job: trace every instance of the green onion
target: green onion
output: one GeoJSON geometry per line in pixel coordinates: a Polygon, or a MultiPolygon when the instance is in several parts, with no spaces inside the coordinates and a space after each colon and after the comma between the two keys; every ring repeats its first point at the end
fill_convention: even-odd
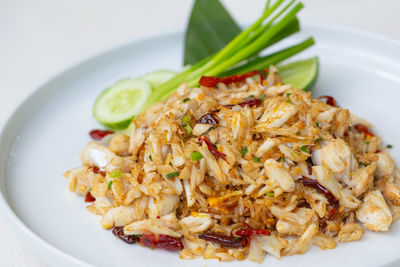
{"type": "Polygon", "coordinates": [[[319,129],[320,126],[318,122],[315,123],[316,127],[318,127],[319,129]]]}
{"type": "Polygon", "coordinates": [[[250,98],[254,97],[254,94],[252,94],[247,97],[250,98]]]}
{"type": "Polygon", "coordinates": [[[140,234],[134,234],[132,235],[139,238],[143,236],[140,234]]]}
{"type": "Polygon", "coordinates": [[[184,100],[183,98],[183,103],[185,103],[191,99],[189,98],[185,98],[184,100]]]}
{"type": "Polygon", "coordinates": [[[288,103],[292,103],[292,102],[289,98],[285,101],[288,103]]]}
{"type": "Polygon", "coordinates": [[[305,153],[308,153],[308,150],[306,146],[302,146],[301,148],[300,146],[300,150],[305,153]]]}
{"type": "Polygon", "coordinates": [[[274,192],[270,191],[272,192],[267,192],[266,195],[268,197],[274,197],[275,196],[274,192]]]}
{"type": "Polygon", "coordinates": [[[286,95],[288,98],[291,94],[292,93],[286,93],[286,95]]]}
{"type": "Polygon", "coordinates": [[[385,148],[391,149],[394,147],[390,144],[389,144],[385,146],[387,147],[385,148]]]}
{"type": "Polygon", "coordinates": [[[183,127],[185,131],[188,135],[191,135],[192,131],[192,130],[191,126],[187,125],[183,125],[183,127]]]}
{"type": "Polygon", "coordinates": [[[179,175],[179,172],[170,172],[172,173],[168,173],[166,176],[167,179],[170,179],[179,175]]]}
{"type": "Polygon", "coordinates": [[[366,141],[365,144],[369,145],[370,143],[370,141],[366,141]]]}
{"type": "Polygon", "coordinates": [[[114,171],[110,173],[109,177],[113,178],[117,178],[121,177],[122,174],[121,171],[114,171]]]}
{"type": "Polygon", "coordinates": [[[316,139],[315,142],[316,143],[320,143],[323,139],[320,137],[316,139]]]}
{"type": "Polygon", "coordinates": [[[244,158],[245,155],[248,151],[247,147],[242,147],[241,152],[241,156],[244,158]]]}
{"type": "Polygon", "coordinates": [[[285,162],[285,158],[283,157],[278,157],[280,158],[276,161],[281,162],[285,162]]]}
{"type": "Polygon", "coordinates": [[[348,129],[349,132],[353,131],[352,130],[352,126],[349,126],[348,129]]]}
{"type": "Polygon", "coordinates": [[[188,114],[186,114],[182,119],[182,123],[185,124],[190,124],[191,116],[188,114]]]}
{"type": "Polygon", "coordinates": [[[113,181],[114,180],[110,180],[107,187],[109,189],[111,189],[113,181]]]}
{"type": "Polygon", "coordinates": [[[265,94],[263,94],[260,96],[260,100],[263,101],[265,97],[265,94]]]}
{"type": "Polygon", "coordinates": [[[182,125],[185,131],[188,135],[191,135],[192,131],[192,129],[190,125],[191,120],[191,116],[188,114],[186,114],[182,119],[182,125]]]}
{"type": "Polygon", "coordinates": [[[262,66],[278,63],[283,60],[304,50],[315,42],[311,38],[299,44],[265,57],[259,58],[241,65],[243,61],[256,56],[263,50],[271,45],[292,34],[298,30],[298,22],[296,18],[297,14],[303,7],[302,3],[294,4],[294,1],[284,4],[285,0],[277,0],[272,6],[267,8],[259,19],[248,28],[239,34],[222,49],[214,55],[208,57],[200,61],[160,86],[150,96],[142,107],[140,111],[141,112],[160,100],[163,100],[181,84],[186,81],[189,87],[196,86],[201,76],[215,76],[220,75],[238,65],[239,64],[241,69],[236,69],[234,74],[243,73],[245,68],[251,67],[251,70],[263,69],[262,66]],[[273,13],[277,15],[271,17],[273,13]]]}
{"type": "Polygon", "coordinates": [[[149,161],[154,161],[152,159],[152,155],[150,154],[148,158],[151,160],[149,161]]]}
{"type": "Polygon", "coordinates": [[[192,152],[191,155],[191,160],[194,161],[195,161],[199,160],[203,158],[203,155],[198,151],[194,151],[196,152],[192,152]]]}
{"type": "Polygon", "coordinates": [[[297,134],[295,135],[300,136],[301,134],[301,132],[299,131],[295,133],[297,134]]]}
{"type": "Polygon", "coordinates": [[[259,163],[260,162],[260,158],[256,157],[255,156],[253,160],[255,161],[253,162],[259,163]]]}
{"type": "Polygon", "coordinates": [[[359,165],[361,167],[365,167],[368,165],[366,163],[360,162],[359,165]]]}

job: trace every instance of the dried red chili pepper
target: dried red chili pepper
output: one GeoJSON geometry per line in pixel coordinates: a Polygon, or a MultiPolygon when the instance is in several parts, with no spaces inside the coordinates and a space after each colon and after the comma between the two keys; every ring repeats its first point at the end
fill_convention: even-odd
{"type": "Polygon", "coordinates": [[[104,176],[106,175],[105,171],[101,171],[100,168],[99,168],[96,166],[93,167],[93,172],[97,174],[100,174],[104,176]]]}
{"type": "Polygon", "coordinates": [[[249,244],[248,238],[244,237],[238,237],[226,236],[221,234],[213,233],[207,233],[205,234],[199,234],[198,237],[205,240],[213,242],[218,243],[226,247],[234,248],[245,247],[249,244]]]}
{"type": "Polygon", "coordinates": [[[335,100],[336,99],[330,96],[324,95],[325,96],[320,96],[319,99],[326,99],[326,104],[330,105],[334,107],[335,107],[339,106],[337,105],[337,101],[335,100]]]}
{"type": "Polygon", "coordinates": [[[309,162],[307,165],[308,173],[310,175],[312,175],[313,171],[312,170],[312,166],[309,162]]]}
{"type": "Polygon", "coordinates": [[[325,233],[326,232],[327,224],[326,220],[324,220],[319,224],[321,225],[319,225],[322,232],[325,233]]]}
{"type": "Polygon", "coordinates": [[[261,106],[261,100],[259,99],[253,98],[249,98],[247,99],[242,102],[238,104],[239,106],[243,107],[247,105],[250,107],[257,106],[257,107],[261,106]]]}
{"type": "Polygon", "coordinates": [[[375,136],[375,134],[371,132],[369,128],[366,126],[362,124],[358,124],[354,125],[354,127],[358,132],[363,133],[367,136],[375,136]]]}
{"type": "Polygon", "coordinates": [[[165,249],[171,251],[179,251],[183,249],[184,248],[183,244],[179,238],[174,237],[166,235],[158,235],[158,238],[156,235],[152,234],[144,234],[140,237],[139,242],[144,246],[154,248],[158,248],[165,249]]]}
{"type": "Polygon", "coordinates": [[[266,229],[252,229],[249,228],[245,229],[241,229],[235,232],[235,234],[241,236],[245,237],[249,237],[255,235],[270,235],[270,231],[266,229]]]}
{"type": "Polygon", "coordinates": [[[108,130],[104,130],[94,129],[89,132],[90,137],[94,140],[100,141],[101,140],[106,136],[110,134],[112,134],[115,132],[108,130]]]}
{"type": "Polygon", "coordinates": [[[204,142],[207,146],[209,150],[216,158],[220,157],[225,158],[226,156],[227,155],[217,150],[217,147],[213,144],[211,143],[207,137],[203,135],[198,138],[199,143],[202,144],[204,142]]]}
{"type": "Polygon", "coordinates": [[[313,188],[324,194],[327,198],[329,205],[330,203],[331,209],[329,212],[328,220],[333,220],[336,216],[339,210],[339,202],[330,191],[320,184],[315,180],[303,176],[301,179],[302,184],[309,187],[313,188]]]}
{"type": "Polygon", "coordinates": [[[219,83],[229,84],[242,81],[246,79],[247,78],[257,75],[261,76],[260,77],[261,82],[262,82],[264,78],[261,71],[251,71],[246,73],[242,74],[223,77],[203,76],[200,78],[199,83],[200,85],[208,87],[214,87],[219,83]]]}
{"type": "Polygon", "coordinates": [[[347,128],[344,133],[344,137],[348,137],[349,136],[349,132],[347,128]]]}
{"type": "Polygon", "coordinates": [[[117,237],[123,241],[129,244],[133,244],[137,242],[138,241],[138,237],[135,235],[126,235],[123,230],[124,227],[122,226],[117,226],[113,228],[112,233],[117,237]]]}
{"type": "MultiPolygon", "coordinates": [[[[261,106],[262,102],[260,99],[258,99],[251,97],[253,98],[248,98],[242,102],[237,104],[236,105],[243,107],[247,105],[250,107],[257,106],[257,107],[261,106]]],[[[222,106],[231,109],[235,106],[235,105],[229,104],[231,105],[226,105],[222,106]]]]}
{"type": "Polygon", "coordinates": [[[195,122],[205,124],[217,125],[219,122],[219,120],[216,114],[216,113],[220,111],[219,109],[215,110],[214,110],[209,113],[203,114],[205,115],[201,116],[202,117],[195,122]]]}
{"type": "Polygon", "coordinates": [[[83,201],[88,202],[94,202],[96,199],[92,196],[90,192],[89,191],[86,193],[85,200],[83,201]]]}

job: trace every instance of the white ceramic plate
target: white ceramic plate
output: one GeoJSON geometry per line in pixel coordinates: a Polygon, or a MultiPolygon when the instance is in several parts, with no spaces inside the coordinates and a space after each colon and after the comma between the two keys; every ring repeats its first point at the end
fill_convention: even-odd
{"type": "MultiPolygon", "coordinates": [[[[100,217],[87,212],[83,198],[68,192],[68,182],[61,176],[64,171],[80,165],[78,153],[89,139],[88,130],[101,127],[92,117],[91,112],[93,101],[102,90],[121,78],[138,76],[159,69],[179,69],[182,61],[183,34],[172,34],[127,45],[102,54],[73,67],[47,82],[25,101],[12,115],[1,134],[0,166],[1,208],[15,230],[27,245],[53,266],[170,266],[213,266],[221,263],[215,260],[182,261],[177,254],[159,250],[152,250],[135,245],[128,245],[117,239],[108,231],[103,230],[99,223],[100,217]]],[[[399,164],[400,148],[400,43],[363,32],[327,26],[305,25],[300,36],[292,37],[292,42],[313,34],[318,44],[302,55],[303,58],[317,54],[320,58],[320,76],[313,92],[316,96],[326,94],[335,96],[341,106],[349,108],[352,112],[369,120],[377,126],[377,133],[384,136],[386,142],[395,145],[392,154],[399,164]]],[[[396,223],[388,233],[366,233],[360,242],[340,243],[336,249],[323,251],[314,246],[307,254],[281,258],[280,262],[267,254],[264,263],[267,267],[292,265],[306,266],[378,266],[388,264],[399,265],[400,223],[396,223]]],[[[223,263],[227,266],[261,266],[256,263],[247,261],[223,263]]]]}

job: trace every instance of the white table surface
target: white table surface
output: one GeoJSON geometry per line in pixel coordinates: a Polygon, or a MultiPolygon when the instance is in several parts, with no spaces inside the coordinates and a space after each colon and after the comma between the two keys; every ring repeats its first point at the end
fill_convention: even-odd
{"type": "MultiPolygon", "coordinates": [[[[187,0],[32,0],[0,0],[0,126],[21,101],[38,86],[67,67],[86,58],[119,45],[162,33],[184,30],[192,2],[187,0]]],[[[400,40],[400,17],[398,13],[400,9],[400,0],[302,0],[306,5],[300,16],[302,21],[337,24],[361,29],[395,38],[400,40]]],[[[40,259],[25,248],[23,244],[15,238],[0,212],[0,266],[37,267],[47,266],[44,259],[40,259]]],[[[225,4],[237,20],[241,23],[249,23],[259,15],[266,0],[224,0],[225,4]]]]}

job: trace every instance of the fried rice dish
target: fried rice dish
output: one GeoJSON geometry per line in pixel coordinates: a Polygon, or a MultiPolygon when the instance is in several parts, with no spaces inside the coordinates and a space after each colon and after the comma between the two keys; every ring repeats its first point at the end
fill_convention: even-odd
{"type": "Polygon", "coordinates": [[[69,190],[85,197],[90,212],[101,216],[100,224],[126,243],[139,243],[143,246],[178,251],[181,259],[195,259],[201,257],[226,261],[249,259],[261,263],[267,254],[277,257],[306,253],[313,244],[322,249],[334,249],[338,242],[359,241],[365,231],[388,231],[400,214],[400,173],[389,153],[389,149],[373,131],[371,124],[338,105],[332,96],[313,98],[310,93],[284,84],[272,65],[266,77],[258,76],[227,80],[203,76],[199,87],[190,88],[184,83],[165,101],[156,104],[135,118],[130,134],[103,132],[104,138],[88,142],[81,153],[82,166],[68,171],[64,175],[69,181],[69,190]]]}

